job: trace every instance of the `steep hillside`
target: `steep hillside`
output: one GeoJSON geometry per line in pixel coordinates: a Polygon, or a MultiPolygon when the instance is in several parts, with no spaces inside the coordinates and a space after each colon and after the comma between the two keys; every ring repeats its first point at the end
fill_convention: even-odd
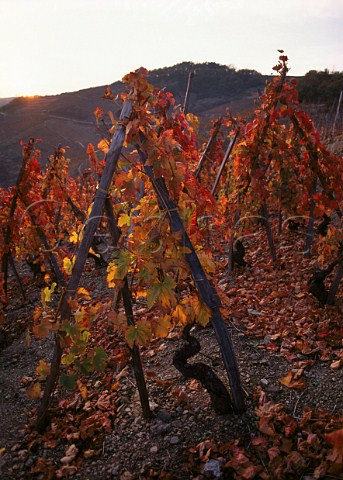
{"type": "MultiPolygon", "coordinates": [[[[101,139],[96,127],[93,111],[97,106],[105,110],[109,109],[110,104],[102,99],[106,87],[102,86],[53,96],[17,98],[0,108],[0,186],[8,186],[15,182],[21,159],[20,139],[27,141],[30,136],[43,139],[41,146],[43,164],[56,145],[70,146],[69,155],[72,159],[71,171],[75,173],[80,165],[87,159],[85,152],[89,142],[96,143],[101,139]]],[[[151,72],[150,80],[153,85],[166,89],[174,94],[177,103],[181,103],[186,89],[189,71],[195,71],[195,76],[192,83],[189,108],[204,120],[208,120],[224,112],[228,106],[233,113],[245,111],[251,109],[259,88],[263,89],[266,78],[254,70],[236,70],[232,67],[224,66],[213,63],[197,64],[185,62],[173,67],[162,68],[151,72]]],[[[120,81],[110,85],[114,94],[125,89],[120,81]]]]}
{"type": "Polygon", "coordinates": [[[13,97],[9,97],[11,98],[0,98],[0,108],[11,102],[13,99],[13,97]]]}

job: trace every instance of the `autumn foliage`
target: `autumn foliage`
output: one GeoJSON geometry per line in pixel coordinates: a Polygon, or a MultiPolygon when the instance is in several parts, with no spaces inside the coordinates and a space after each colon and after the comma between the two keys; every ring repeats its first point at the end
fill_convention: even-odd
{"type": "MultiPolygon", "coordinates": [[[[79,178],[72,178],[68,172],[67,150],[57,147],[44,170],[40,165],[36,142],[22,145],[24,162],[20,181],[14,188],[0,190],[0,251],[3,259],[10,258],[18,265],[25,260],[37,267],[34,271],[41,289],[41,302],[34,309],[32,331],[40,340],[53,333],[62,339],[63,349],[60,384],[76,393],[54,406],[55,423],[70,442],[57,473],[58,479],[76,472],[78,454],[88,459],[101,453],[95,437],[109,431],[117,413],[116,405],[122,372],[135,345],[145,347],[153,340],[163,338],[191,323],[197,323],[204,327],[210,322],[211,312],[197,291],[185,258],[189,248],[180,243],[181,233],[171,231],[166,206],[160,204],[154,190],[156,178],[163,179],[208,278],[218,287],[217,273],[226,267],[228,246],[236,239],[250,239],[260,228],[256,220],[278,219],[281,233],[291,218],[320,219],[324,214],[333,219],[318,245],[316,260],[321,267],[342,256],[342,198],[343,162],[324,146],[310,118],[299,106],[296,81],[287,79],[287,57],[282,54],[275,69],[277,76],[268,82],[250,121],[225,115],[220,121],[228,133],[217,137],[199,176],[195,175],[203,149],[197,142],[198,119],[175,104],[172,94],[149,85],[147,71],[142,68],[123,77],[128,90],[118,99],[107,89],[105,97],[114,108],[119,100],[132,102],[132,114],[126,126],[125,144],[108,195],[120,233],[119,242],[114,247],[107,233],[107,217],[102,218],[97,233],[99,252],[93,244],[90,253],[97,258],[105,256],[107,284],[116,301],[93,298],[92,293],[81,285],[68,301],[72,314],[70,320],[61,317],[60,304],[66,292],[65,287],[72,273],[111,142],[111,137],[118,124],[115,113],[109,112],[110,127],[103,120],[106,113],[98,108],[94,113],[97,121],[104,129],[104,137],[97,146],[88,145],[89,166],[79,178]],[[129,323],[120,302],[120,289],[128,280],[137,318],[134,324],[129,323]],[[212,189],[224,152],[224,143],[237,134],[235,146],[214,193],[212,189]],[[115,374],[106,374],[106,393],[89,392],[91,374],[100,379],[108,364],[115,365],[115,374]],[[104,339],[111,340],[115,348],[109,349],[104,339]],[[69,412],[65,421],[60,415],[61,410],[69,412]],[[81,438],[84,447],[75,446],[81,438]],[[147,174],[151,167],[154,177],[147,174]]],[[[313,420],[311,411],[305,411],[302,418],[296,420],[286,413],[283,405],[267,402],[261,391],[256,400],[257,428],[261,435],[253,439],[251,449],[247,452],[237,439],[224,445],[210,440],[193,448],[187,453],[193,474],[210,458],[229,457],[223,468],[233,478],[295,478],[308,468],[308,461],[317,479],[325,472],[336,475],[342,465],[342,426],[325,412],[313,420]]],[[[338,345],[335,319],[318,320],[318,316],[292,327],[280,318],[269,324],[263,315],[241,319],[247,335],[266,337],[265,350],[280,351],[293,361],[297,351],[309,355],[315,352],[322,358],[330,359],[334,369],[342,367],[342,357],[334,350],[338,345]]],[[[36,369],[36,380],[29,382],[28,396],[39,399],[52,367],[42,359],[36,369]]],[[[308,364],[296,364],[279,381],[288,388],[305,388],[303,373],[308,364]]],[[[219,288],[222,312],[227,317],[234,315],[235,305],[241,301],[236,287],[228,287],[225,293],[219,288]]],[[[284,268],[282,252],[276,250],[274,263],[259,265],[267,277],[273,268],[284,268]]],[[[50,479],[56,473],[52,464],[42,459],[33,468],[32,473],[39,474],[48,468],[50,479]]],[[[0,292],[3,306],[11,300],[11,292],[3,288],[7,272],[4,268],[0,292]]],[[[58,441],[52,426],[42,440],[52,448],[58,441]]],[[[270,301],[283,298],[290,293],[281,288],[268,293],[270,301]]],[[[272,220],[270,232],[275,237],[276,221],[272,220]]],[[[250,257],[258,263],[257,254],[250,257]]],[[[296,295],[305,294],[298,288],[296,295]]]]}

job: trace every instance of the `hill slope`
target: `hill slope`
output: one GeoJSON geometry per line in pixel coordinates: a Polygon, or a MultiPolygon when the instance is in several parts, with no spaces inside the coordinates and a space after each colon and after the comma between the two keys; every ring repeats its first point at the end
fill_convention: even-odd
{"type": "MultiPolygon", "coordinates": [[[[75,173],[80,164],[87,159],[85,152],[89,142],[97,144],[101,136],[97,131],[93,111],[98,106],[106,111],[113,106],[101,98],[107,87],[102,86],[64,94],[32,98],[28,97],[17,98],[4,106],[0,110],[0,186],[9,186],[15,182],[21,162],[20,140],[27,141],[29,137],[42,138],[41,150],[43,164],[58,144],[71,147],[68,154],[72,159],[71,172],[75,173]]],[[[196,64],[185,62],[172,67],[163,68],[150,72],[150,80],[153,85],[161,88],[165,87],[174,94],[177,103],[181,103],[186,90],[188,75],[191,70],[195,72],[190,95],[190,110],[202,117],[207,119],[224,112],[228,106],[233,113],[252,108],[258,89],[263,89],[266,78],[254,70],[236,70],[231,67],[219,65],[215,63],[196,64]]],[[[115,82],[110,89],[115,93],[125,90],[121,82],[115,82]]]]}

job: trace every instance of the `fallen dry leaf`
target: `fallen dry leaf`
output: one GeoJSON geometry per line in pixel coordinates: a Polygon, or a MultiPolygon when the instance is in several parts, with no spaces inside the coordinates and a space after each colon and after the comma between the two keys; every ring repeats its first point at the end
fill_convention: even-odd
{"type": "Polygon", "coordinates": [[[337,370],[335,369],[339,369],[342,365],[343,367],[343,359],[338,359],[340,360],[333,361],[330,365],[331,368],[337,370]]]}
{"type": "Polygon", "coordinates": [[[328,444],[332,445],[340,454],[341,455],[343,455],[343,429],[341,429],[325,435],[325,440],[326,440],[328,444]]]}
{"type": "Polygon", "coordinates": [[[307,384],[305,379],[302,375],[303,371],[303,369],[300,369],[296,370],[290,370],[286,376],[280,378],[280,383],[285,386],[289,388],[298,389],[306,388],[307,384]]]}

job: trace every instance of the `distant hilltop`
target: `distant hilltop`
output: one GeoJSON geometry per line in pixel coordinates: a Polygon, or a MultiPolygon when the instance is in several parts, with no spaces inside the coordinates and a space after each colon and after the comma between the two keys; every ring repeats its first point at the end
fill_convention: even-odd
{"type": "Polygon", "coordinates": [[[11,102],[14,98],[15,97],[11,97],[7,98],[0,98],[0,108],[11,102]]]}
{"type": "MultiPolygon", "coordinates": [[[[113,104],[102,99],[107,86],[101,86],[64,94],[32,97],[19,97],[12,99],[0,99],[0,186],[8,186],[14,184],[21,164],[21,153],[20,140],[26,141],[31,137],[44,139],[40,146],[43,164],[58,144],[70,147],[67,154],[71,159],[71,172],[75,174],[80,166],[87,160],[86,150],[88,143],[97,144],[100,139],[100,135],[96,127],[93,111],[98,107],[106,111],[113,108],[113,104]]],[[[232,114],[243,114],[252,110],[259,93],[263,90],[266,80],[271,78],[254,70],[244,69],[239,70],[231,66],[220,65],[214,62],[202,63],[183,62],[174,66],[157,69],[149,72],[149,80],[155,87],[164,88],[173,94],[177,103],[182,103],[185,94],[189,72],[195,72],[191,87],[189,109],[200,117],[203,125],[209,125],[209,121],[224,113],[229,108],[232,114]]],[[[343,73],[334,73],[326,72],[310,72],[302,78],[298,78],[300,94],[310,101],[315,97],[318,102],[324,92],[328,101],[338,95],[336,91],[343,88],[343,73]],[[325,84],[329,87],[330,94],[324,89],[325,84]]],[[[110,85],[114,94],[125,90],[124,85],[119,81],[110,85]]]]}
{"type": "MultiPolygon", "coordinates": [[[[21,164],[21,154],[20,139],[25,141],[30,137],[44,139],[40,146],[43,164],[58,144],[70,147],[67,154],[72,159],[71,172],[76,173],[78,168],[87,158],[86,151],[88,143],[98,144],[100,136],[97,130],[93,113],[96,107],[102,108],[106,111],[113,108],[112,104],[102,98],[107,86],[101,86],[68,93],[38,97],[18,97],[0,108],[0,186],[8,186],[14,184],[21,164]]],[[[258,95],[258,90],[264,88],[266,77],[253,70],[237,70],[233,67],[212,63],[195,64],[188,61],[174,66],[157,69],[149,73],[149,81],[156,87],[165,88],[173,94],[177,103],[182,103],[185,94],[189,72],[194,70],[195,74],[191,88],[189,110],[203,117],[211,118],[223,113],[228,107],[234,112],[252,109],[254,100],[258,95]]],[[[114,94],[125,91],[124,85],[119,81],[110,85],[114,94]]]]}

